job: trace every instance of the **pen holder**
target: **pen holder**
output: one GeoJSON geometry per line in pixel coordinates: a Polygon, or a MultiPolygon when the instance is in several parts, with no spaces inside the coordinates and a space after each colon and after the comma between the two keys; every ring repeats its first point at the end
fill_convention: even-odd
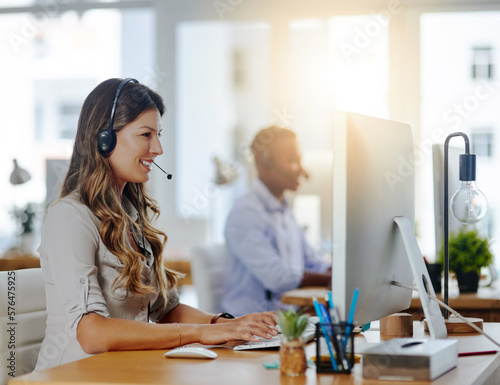
{"type": "Polygon", "coordinates": [[[328,324],[316,323],[316,369],[317,373],[350,373],[354,365],[354,340],[353,325],[345,322],[341,322],[336,324],[328,324]],[[346,336],[346,329],[349,334],[346,336]],[[332,363],[332,358],[336,366],[332,363]],[[325,339],[325,331],[327,335],[325,339]],[[330,354],[333,353],[333,358],[330,354]]]}

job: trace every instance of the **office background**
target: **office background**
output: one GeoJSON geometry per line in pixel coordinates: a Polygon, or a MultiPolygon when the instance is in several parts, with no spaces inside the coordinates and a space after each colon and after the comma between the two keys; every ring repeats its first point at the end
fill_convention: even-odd
{"type": "Polygon", "coordinates": [[[235,198],[244,192],[255,174],[247,148],[256,131],[272,123],[291,127],[297,132],[304,154],[304,165],[311,176],[292,198],[298,219],[307,229],[307,235],[317,248],[329,250],[331,241],[331,131],[334,110],[348,110],[411,124],[415,139],[415,156],[401,161],[401,176],[415,168],[417,175],[417,234],[423,253],[432,261],[435,257],[432,143],[443,143],[449,132],[466,131],[478,156],[478,184],[490,202],[489,216],[479,225],[481,232],[492,237],[499,267],[499,184],[495,173],[499,165],[500,95],[498,65],[500,61],[500,5],[497,1],[413,0],[300,1],[296,0],[168,0],[162,1],[0,0],[0,68],[3,80],[0,95],[0,179],[0,253],[20,244],[22,229],[19,219],[28,203],[34,203],[33,232],[24,236],[36,248],[45,205],[56,195],[55,179],[65,173],[65,163],[56,160],[70,158],[79,111],[85,97],[101,81],[110,77],[133,77],[159,91],[168,108],[163,121],[163,154],[157,162],[175,177],[170,182],[154,169],[148,187],[163,211],[157,225],[169,234],[168,254],[185,254],[196,245],[223,242],[223,222],[235,198]],[[33,176],[23,185],[9,184],[13,158],[33,176]],[[218,183],[216,158],[229,183],[218,183]]]}

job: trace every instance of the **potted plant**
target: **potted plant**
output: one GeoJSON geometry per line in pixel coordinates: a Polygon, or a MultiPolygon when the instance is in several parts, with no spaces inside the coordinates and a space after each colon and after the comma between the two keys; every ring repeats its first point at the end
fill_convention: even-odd
{"type": "MultiPolygon", "coordinates": [[[[479,281],[481,274],[481,268],[489,266],[493,261],[493,255],[490,250],[491,246],[488,238],[482,237],[476,229],[470,230],[465,228],[456,233],[451,233],[449,239],[449,267],[456,275],[460,293],[466,293],[477,292],[479,281]]],[[[444,262],[444,245],[440,252],[440,260],[444,262]]]]}
{"type": "Polygon", "coordinates": [[[14,206],[14,207],[11,211],[12,216],[16,219],[19,228],[20,240],[19,248],[22,252],[26,252],[32,254],[35,240],[34,235],[35,220],[37,215],[37,205],[33,203],[27,203],[24,207],[20,208],[14,206]]]}
{"type": "Polygon", "coordinates": [[[282,375],[291,376],[295,376],[304,375],[307,367],[305,351],[304,346],[304,342],[301,336],[308,324],[308,316],[295,311],[294,307],[286,311],[279,311],[278,325],[281,329],[282,336],[283,336],[280,348],[280,370],[282,375]]]}

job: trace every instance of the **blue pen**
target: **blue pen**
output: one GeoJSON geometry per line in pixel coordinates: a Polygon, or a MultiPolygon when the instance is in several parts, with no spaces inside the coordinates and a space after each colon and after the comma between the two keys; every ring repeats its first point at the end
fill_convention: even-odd
{"type": "Polygon", "coordinates": [[[357,305],[357,301],[359,293],[359,289],[355,287],[353,294],[351,305],[347,322],[346,330],[346,334],[343,343],[344,341],[344,348],[346,347],[349,336],[351,332],[352,322],[353,324],[355,311],[357,305]]]}
{"type": "Polygon", "coordinates": [[[338,368],[336,361],[335,361],[333,352],[330,344],[330,340],[328,336],[328,332],[325,326],[326,324],[326,320],[324,320],[319,304],[316,298],[314,297],[313,296],[313,301],[314,307],[318,317],[319,317],[321,326],[325,340],[326,340],[326,344],[328,348],[333,369],[337,372],[338,368]]]}
{"type": "Polygon", "coordinates": [[[328,296],[328,301],[330,309],[330,317],[334,323],[339,323],[340,325],[340,317],[338,311],[338,309],[334,306],[333,299],[331,291],[329,291],[327,292],[328,296]]]}
{"type": "Polygon", "coordinates": [[[335,308],[334,307],[333,303],[332,292],[330,291],[327,292],[328,298],[328,302],[331,309],[335,308]]]}
{"type": "MultiPolygon", "coordinates": [[[[321,314],[321,319],[323,320],[331,342],[334,343],[334,342],[332,328],[331,326],[332,322],[328,313],[326,310],[325,306],[322,304],[318,303],[318,308],[321,314]]],[[[337,350],[335,343],[333,347],[337,350]]]]}
{"type": "Polygon", "coordinates": [[[327,330],[334,348],[337,354],[339,361],[340,370],[347,370],[350,366],[345,352],[345,348],[343,347],[342,332],[338,319],[334,313],[333,323],[329,316],[325,306],[322,304],[318,304],[319,307],[323,315],[323,318],[328,322],[327,326],[327,330]]]}
{"type": "MultiPolygon", "coordinates": [[[[347,355],[345,350],[346,346],[344,346],[342,338],[342,332],[340,324],[340,319],[338,315],[337,310],[334,305],[332,296],[331,291],[328,291],[328,301],[330,308],[330,319],[333,326],[332,337],[334,345],[340,358],[341,365],[346,369],[350,368],[350,364],[347,358],[347,355]]],[[[326,310],[324,306],[320,304],[320,308],[322,306],[326,314],[326,310]]]]}

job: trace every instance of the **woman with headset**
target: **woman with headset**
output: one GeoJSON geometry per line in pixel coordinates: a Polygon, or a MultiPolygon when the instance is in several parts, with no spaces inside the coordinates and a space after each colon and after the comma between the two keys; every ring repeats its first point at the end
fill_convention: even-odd
{"type": "Polygon", "coordinates": [[[191,343],[216,344],[238,339],[251,341],[276,335],[276,316],[274,312],[250,314],[236,319],[227,313],[209,314],[180,303],[175,285],[179,274],[164,267],[162,257],[167,235],[153,226],[153,219],[160,213],[156,203],[146,192],[145,186],[155,158],[163,153],[159,138],[161,131],[161,117],[165,110],[161,96],[133,79],[110,79],[101,83],[88,95],[82,107],[70,166],[62,186],[59,198],[48,210],[44,221],[39,251],[46,290],[48,318],[45,337],[39,355],[36,369],[41,370],[83,358],[90,354],[114,350],[166,349],[191,343]]]}

